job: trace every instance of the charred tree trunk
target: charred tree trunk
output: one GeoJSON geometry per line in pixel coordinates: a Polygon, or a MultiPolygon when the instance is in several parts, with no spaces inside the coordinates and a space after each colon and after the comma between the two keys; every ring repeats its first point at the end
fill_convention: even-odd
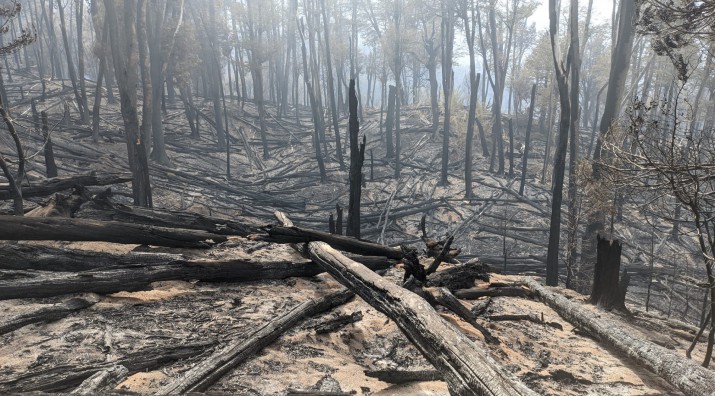
{"type": "Polygon", "coordinates": [[[527,124],[524,146],[524,151],[522,157],[522,169],[520,185],[519,191],[519,195],[523,196],[524,194],[525,182],[528,168],[527,165],[530,148],[531,141],[530,140],[531,131],[533,123],[533,118],[535,102],[535,98],[537,83],[532,85],[529,113],[527,124]]]}
{"type": "Polygon", "coordinates": [[[142,118],[140,128],[140,134],[145,145],[145,150],[150,151],[152,132],[152,114],[153,108],[152,104],[153,98],[152,83],[149,63],[147,25],[147,4],[145,0],[138,0],[137,5],[137,35],[138,43],[139,63],[141,75],[142,91],[142,118]]]}
{"type": "Polygon", "coordinates": [[[338,111],[335,96],[332,61],[330,47],[329,23],[327,13],[326,1],[322,0],[322,9],[325,40],[326,64],[327,71],[328,92],[327,92],[330,102],[333,128],[336,141],[336,153],[341,169],[344,169],[345,166],[342,153],[342,148],[338,122],[338,111]]]}
{"type": "Polygon", "coordinates": [[[321,182],[327,182],[327,177],[323,157],[320,151],[320,145],[319,141],[321,135],[320,130],[324,128],[322,116],[319,112],[314,92],[313,86],[310,80],[308,67],[307,52],[305,44],[303,20],[301,18],[299,32],[301,43],[301,48],[303,64],[304,78],[307,93],[309,97],[314,125],[313,143],[314,145],[315,153],[321,177],[321,182]]]}
{"type": "MultiPolygon", "coordinates": [[[[555,287],[558,283],[559,252],[561,224],[561,210],[565,169],[566,152],[568,147],[568,143],[570,120],[570,102],[568,86],[568,73],[560,59],[557,39],[558,33],[558,13],[556,7],[556,0],[549,0],[550,37],[555,75],[558,88],[560,104],[560,113],[558,143],[554,158],[554,169],[552,187],[552,195],[551,220],[549,234],[549,242],[547,256],[547,265],[546,284],[555,287]]],[[[569,53],[574,50],[569,46],[569,53]]],[[[572,14],[578,11],[571,9],[572,14]]]]}
{"type": "Polygon", "coordinates": [[[453,12],[446,3],[443,3],[442,12],[442,27],[441,31],[442,39],[442,78],[444,97],[444,119],[443,138],[441,175],[440,180],[440,185],[445,186],[449,184],[448,178],[449,156],[449,141],[451,117],[451,100],[454,81],[454,74],[452,69],[453,59],[454,29],[454,23],[453,12]]]}
{"type": "Polygon", "coordinates": [[[132,184],[134,204],[138,206],[152,207],[152,198],[147,159],[143,141],[139,133],[139,124],[137,112],[137,97],[136,93],[137,75],[136,34],[136,1],[126,0],[123,4],[123,25],[120,33],[117,11],[113,0],[104,0],[106,16],[108,20],[115,70],[121,97],[121,111],[125,129],[130,168],[133,176],[132,184]]]}
{"type": "Polygon", "coordinates": [[[65,51],[69,75],[72,85],[75,97],[80,114],[82,124],[87,122],[88,110],[87,106],[86,95],[83,96],[79,89],[77,79],[74,63],[71,56],[70,45],[64,17],[64,7],[62,4],[61,0],[57,0],[60,20],[60,25],[65,51]]]}
{"type": "Polygon", "coordinates": [[[366,141],[364,135],[362,143],[358,146],[359,136],[358,105],[358,101],[355,90],[355,80],[351,78],[349,89],[349,109],[350,113],[349,122],[350,144],[350,169],[349,176],[350,192],[346,235],[360,238],[360,209],[361,193],[363,177],[362,170],[366,141]]]}
{"type": "Polygon", "coordinates": [[[42,123],[42,127],[43,137],[45,141],[44,144],[44,156],[46,168],[46,174],[48,178],[57,177],[58,175],[57,167],[55,163],[52,141],[50,135],[47,114],[45,111],[41,111],[42,123]]]}
{"type": "Polygon", "coordinates": [[[393,129],[395,110],[396,90],[395,86],[391,85],[389,87],[388,100],[385,131],[386,141],[386,158],[391,158],[394,156],[393,137],[393,129]]]}
{"type": "Polygon", "coordinates": [[[625,309],[625,290],[619,281],[622,246],[618,240],[608,240],[597,235],[597,259],[594,274],[593,286],[590,298],[590,302],[606,309],[625,309]]]}
{"type": "MultiPolygon", "coordinates": [[[[146,16],[147,39],[149,54],[149,63],[150,85],[148,85],[149,91],[145,93],[145,97],[151,96],[150,127],[152,145],[151,158],[155,161],[162,164],[169,164],[169,159],[166,153],[163,128],[163,124],[161,107],[164,94],[164,65],[166,61],[164,51],[164,47],[167,43],[162,42],[164,21],[165,3],[162,1],[152,0],[147,3],[146,16]]],[[[149,139],[145,138],[145,144],[148,145],[149,139]]]]}

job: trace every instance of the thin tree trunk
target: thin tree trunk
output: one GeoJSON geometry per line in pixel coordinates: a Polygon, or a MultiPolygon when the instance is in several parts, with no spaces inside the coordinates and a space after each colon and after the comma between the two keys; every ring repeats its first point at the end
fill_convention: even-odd
{"type": "Polygon", "coordinates": [[[57,0],[60,20],[60,25],[65,51],[69,75],[72,85],[75,97],[80,114],[81,122],[86,124],[88,120],[87,117],[89,112],[87,108],[86,100],[86,94],[84,97],[79,90],[75,68],[71,55],[69,40],[64,17],[64,7],[61,0],[57,0]]]}
{"type": "MultiPolygon", "coordinates": [[[[563,68],[559,55],[557,39],[558,33],[558,12],[556,6],[556,0],[549,0],[550,28],[550,36],[555,74],[559,93],[560,105],[559,137],[554,159],[554,171],[552,187],[552,202],[547,261],[546,284],[550,286],[558,286],[559,251],[561,220],[561,210],[566,154],[568,143],[570,116],[570,103],[567,76],[568,71],[563,68]]],[[[578,12],[572,8],[571,13],[578,12]]],[[[573,48],[569,47],[570,55],[573,48]]]]}
{"type": "Polygon", "coordinates": [[[533,122],[533,118],[535,103],[535,97],[537,85],[535,82],[532,86],[528,119],[524,145],[524,151],[522,155],[522,168],[519,192],[519,195],[523,196],[524,194],[525,183],[528,167],[527,165],[531,142],[530,136],[533,122]]]}
{"type": "Polygon", "coordinates": [[[332,61],[330,47],[330,34],[329,23],[327,15],[327,9],[325,0],[321,0],[322,4],[322,10],[325,41],[326,62],[328,89],[328,94],[330,101],[333,129],[336,141],[336,153],[341,169],[344,169],[345,166],[342,154],[342,150],[341,141],[338,123],[338,115],[335,95],[332,61]]]}

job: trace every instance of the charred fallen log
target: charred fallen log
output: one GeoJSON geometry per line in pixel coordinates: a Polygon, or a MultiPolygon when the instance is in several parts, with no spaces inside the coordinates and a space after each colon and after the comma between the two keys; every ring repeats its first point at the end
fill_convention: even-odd
{"type": "MultiPolygon", "coordinates": [[[[77,186],[101,186],[122,183],[131,181],[131,174],[104,175],[88,174],[86,175],[66,176],[50,178],[32,182],[30,185],[23,185],[22,190],[23,198],[48,196],[54,193],[73,188],[77,186]]],[[[7,200],[13,198],[8,184],[3,182],[0,186],[0,200],[7,200]]]]}
{"type": "MultiPolygon", "coordinates": [[[[321,267],[309,261],[297,262],[286,260],[270,261],[260,261],[248,259],[177,259],[175,255],[163,255],[153,258],[154,262],[147,266],[142,260],[129,264],[126,259],[98,254],[99,257],[122,262],[125,266],[80,272],[54,272],[16,271],[10,279],[3,279],[0,275],[0,300],[5,299],[45,297],[75,293],[91,292],[104,294],[122,291],[148,290],[153,282],[168,280],[232,281],[234,282],[273,279],[283,279],[291,277],[311,277],[323,272],[321,267]],[[159,260],[166,260],[164,264],[159,260]]],[[[367,264],[376,270],[389,268],[392,264],[389,260],[366,260],[367,264]]],[[[128,259],[143,257],[145,255],[130,255],[128,259]]]]}
{"type": "Polygon", "coordinates": [[[139,265],[143,266],[166,265],[184,260],[183,256],[179,254],[134,252],[122,254],[74,249],[52,247],[38,244],[0,244],[0,269],[21,270],[58,271],[76,272],[126,267],[133,267],[139,265]]]}
{"type": "Polygon", "coordinates": [[[162,387],[156,394],[161,395],[178,394],[195,391],[203,391],[238,364],[270,344],[283,333],[303,319],[326,311],[347,302],[355,295],[351,291],[344,290],[306,301],[286,313],[265,324],[249,336],[240,338],[221,348],[209,357],[186,372],[178,379],[162,387]]]}
{"type": "Polygon", "coordinates": [[[205,231],[174,228],[158,227],[118,222],[107,222],[83,219],[48,217],[50,218],[40,218],[9,216],[0,216],[0,240],[48,240],[71,241],[100,241],[125,244],[141,244],[172,247],[208,247],[216,243],[227,241],[227,236],[210,233],[205,231]]]}
{"type": "MultiPolygon", "coordinates": [[[[145,252],[134,252],[119,254],[75,249],[61,248],[36,244],[0,244],[0,270],[27,270],[77,272],[97,270],[106,270],[179,264],[192,262],[180,254],[145,252]]],[[[349,255],[352,259],[375,270],[386,269],[395,264],[395,260],[380,256],[371,256],[349,255]]],[[[230,262],[213,258],[214,262],[230,262]]],[[[311,271],[306,271],[307,276],[313,276],[311,271]]],[[[301,263],[295,262],[296,267],[300,267],[301,263]]],[[[246,249],[246,253],[251,253],[250,249],[246,249]]],[[[314,268],[319,271],[319,266],[314,268]]]]}
{"type": "Polygon", "coordinates": [[[490,357],[462,333],[450,325],[430,307],[426,301],[410,291],[393,284],[368,270],[363,266],[345,257],[325,243],[311,241],[309,248],[311,258],[342,283],[351,289],[368,303],[391,318],[420,351],[444,376],[450,388],[450,392],[455,395],[531,395],[535,393],[509,375],[490,357]]]}
{"type": "Polygon", "coordinates": [[[104,196],[83,205],[74,217],[106,221],[115,221],[127,223],[173,228],[183,228],[206,231],[214,234],[244,236],[258,232],[259,226],[215,217],[211,217],[189,212],[152,209],[125,205],[111,202],[104,196]]]}
{"type": "Polygon", "coordinates": [[[531,297],[533,294],[531,290],[520,287],[497,287],[493,288],[471,287],[473,288],[458,290],[455,292],[455,296],[461,299],[477,299],[483,297],[531,297]]]}
{"type": "Polygon", "coordinates": [[[604,311],[587,309],[542,285],[532,278],[527,277],[524,282],[546,304],[552,308],[567,321],[594,336],[606,344],[633,359],[640,365],[644,366],[689,396],[702,396],[715,394],[715,372],[701,366],[690,360],[684,358],[663,347],[646,340],[637,337],[632,330],[621,324],[616,316],[604,311]]]}
{"type": "Polygon", "coordinates": [[[369,377],[376,378],[381,381],[392,384],[402,384],[411,382],[434,381],[439,381],[443,380],[443,376],[438,370],[415,370],[411,371],[403,370],[393,370],[387,369],[385,370],[371,370],[365,371],[365,375],[369,377]]]}
{"type": "Polygon", "coordinates": [[[91,396],[96,395],[107,389],[111,389],[127,377],[129,372],[127,368],[121,365],[116,365],[97,372],[85,380],[69,394],[74,395],[84,395],[91,396]]]}
{"type": "Polygon", "coordinates": [[[45,392],[62,392],[76,387],[96,373],[118,365],[126,367],[129,374],[144,371],[148,371],[179,360],[196,356],[215,345],[213,342],[203,342],[199,343],[177,343],[165,346],[146,348],[130,354],[111,362],[99,362],[79,364],[59,365],[50,368],[44,367],[38,367],[9,380],[0,382],[0,393],[20,393],[40,391],[45,392]]]}
{"type": "Polygon", "coordinates": [[[0,320],[0,334],[4,334],[33,323],[50,322],[66,317],[72,313],[93,305],[99,300],[96,298],[73,298],[61,303],[49,305],[45,305],[28,313],[13,317],[5,318],[0,320]]]}
{"type": "Polygon", "coordinates": [[[336,249],[356,254],[376,256],[383,256],[392,259],[400,260],[404,255],[400,249],[341,235],[335,235],[317,230],[302,228],[294,226],[289,227],[277,225],[263,227],[268,234],[259,236],[255,239],[278,243],[306,243],[314,241],[320,241],[325,242],[336,249]]]}

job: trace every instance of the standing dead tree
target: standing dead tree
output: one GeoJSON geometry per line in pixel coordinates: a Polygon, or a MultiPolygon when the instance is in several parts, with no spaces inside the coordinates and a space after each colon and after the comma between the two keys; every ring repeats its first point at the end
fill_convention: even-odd
{"type": "Polygon", "coordinates": [[[115,71],[121,98],[121,111],[125,130],[130,169],[132,173],[132,185],[134,204],[139,206],[152,207],[152,199],[147,158],[143,140],[139,132],[139,121],[137,111],[137,97],[136,86],[138,78],[137,69],[136,10],[136,1],[129,0],[122,2],[122,9],[117,9],[114,0],[105,0],[104,2],[109,31],[115,71]],[[122,19],[121,34],[118,17],[118,11],[122,11],[122,19]]]}
{"type": "MultiPolygon", "coordinates": [[[[8,110],[8,104],[0,95],[0,115],[5,123],[14,143],[18,158],[17,174],[13,175],[6,160],[0,154],[0,168],[8,181],[13,200],[14,214],[20,216],[24,215],[23,205],[22,188],[21,184],[25,173],[25,153],[11,117],[8,110]]],[[[0,47],[0,55],[6,56],[31,43],[35,40],[35,35],[29,30],[23,30],[20,35],[9,43],[0,47]]],[[[21,9],[19,2],[14,2],[6,7],[0,7],[0,17],[4,21],[0,27],[0,33],[5,32],[8,25],[19,13],[21,9]]]]}
{"type": "MultiPolygon", "coordinates": [[[[711,217],[715,209],[715,181],[712,176],[715,169],[715,130],[712,126],[704,128],[692,128],[681,118],[684,101],[680,96],[681,86],[672,104],[635,102],[628,112],[630,123],[628,128],[612,129],[601,142],[603,153],[597,166],[601,169],[601,178],[630,191],[639,199],[635,202],[654,210],[663,205],[664,217],[669,218],[674,201],[681,205],[688,213],[706,269],[708,289],[711,301],[715,301],[715,220],[711,217]],[[669,108],[664,111],[659,107],[669,108]]],[[[715,305],[710,304],[711,320],[707,351],[704,366],[709,364],[715,339],[715,305]]]]}
{"type": "Polygon", "coordinates": [[[350,144],[350,166],[349,179],[350,191],[346,235],[360,238],[360,206],[362,183],[363,179],[362,168],[364,160],[365,147],[366,141],[364,135],[362,143],[358,146],[359,134],[358,107],[358,101],[355,89],[355,80],[351,78],[349,88],[349,109],[350,113],[349,122],[350,144]]]}

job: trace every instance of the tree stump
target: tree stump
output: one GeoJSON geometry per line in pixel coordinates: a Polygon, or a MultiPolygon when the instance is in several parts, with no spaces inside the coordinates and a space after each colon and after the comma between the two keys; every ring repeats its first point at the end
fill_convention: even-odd
{"type": "MultiPolygon", "coordinates": [[[[618,240],[609,240],[597,234],[597,258],[595,266],[593,285],[590,302],[603,308],[608,310],[616,308],[625,310],[625,297],[626,289],[619,282],[622,246],[618,240]]],[[[624,273],[624,280],[627,279],[627,273],[624,273]]]]}

